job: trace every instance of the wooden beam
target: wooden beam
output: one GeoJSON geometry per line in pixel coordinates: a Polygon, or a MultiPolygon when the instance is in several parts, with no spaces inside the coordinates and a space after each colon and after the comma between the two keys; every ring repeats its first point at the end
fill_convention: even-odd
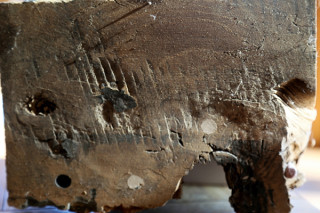
{"type": "Polygon", "coordinates": [[[132,0],[102,1],[79,0],[66,3],[44,3],[0,4],[0,61],[5,117],[9,204],[18,207],[52,205],[80,212],[109,210],[119,208],[130,211],[161,206],[170,199],[178,188],[182,177],[199,161],[208,161],[211,155],[225,170],[228,184],[232,191],[230,201],[236,212],[290,212],[288,189],[300,184],[302,176],[294,167],[307,144],[314,113],[315,75],[315,6],[313,1],[304,0],[280,1],[254,1],[176,0],[136,1],[132,0]]]}

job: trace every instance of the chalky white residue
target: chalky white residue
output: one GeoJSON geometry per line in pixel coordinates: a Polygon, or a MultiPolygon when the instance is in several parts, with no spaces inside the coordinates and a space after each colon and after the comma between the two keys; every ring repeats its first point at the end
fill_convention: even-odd
{"type": "Polygon", "coordinates": [[[202,131],[206,134],[210,134],[215,133],[217,129],[217,125],[216,122],[211,119],[207,119],[203,121],[201,125],[201,127],[202,131]]]}
{"type": "Polygon", "coordinates": [[[133,190],[136,189],[140,189],[144,184],[144,180],[140,177],[135,175],[132,175],[128,178],[127,183],[129,188],[133,190]]]}

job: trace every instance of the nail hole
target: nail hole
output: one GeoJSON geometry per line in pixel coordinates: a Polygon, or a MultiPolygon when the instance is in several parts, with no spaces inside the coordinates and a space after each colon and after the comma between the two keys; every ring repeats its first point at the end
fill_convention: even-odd
{"type": "Polygon", "coordinates": [[[285,177],[290,178],[291,178],[295,177],[296,173],[296,169],[294,168],[290,168],[292,167],[287,166],[285,170],[285,174],[284,172],[285,177]]]}
{"type": "Polygon", "coordinates": [[[71,178],[69,176],[65,175],[61,174],[63,175],[60,175],[57,177],[55,182],[58,187],[63,188],[68,188],[71,184],[71,178]]]}

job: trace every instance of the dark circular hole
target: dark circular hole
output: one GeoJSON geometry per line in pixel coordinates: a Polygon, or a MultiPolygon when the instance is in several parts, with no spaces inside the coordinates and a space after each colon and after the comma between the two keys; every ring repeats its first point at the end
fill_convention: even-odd
{"type": "Polygon", "coordinates": [[[289,178],[293,178],[296,174],[296,169],[294,168],[289,167],[291,166],[287,166],[285,170],[285,174],[284,172],[285,177],[289,178]]]}
{"type": "Polygon", "coordinates": [[[58,187],[64,188],[68,188],[71,184],[71,178],[69,176],[65,175],[61,174],[63,175],[60,175],[57,177],[55,182],[58,187]]]}

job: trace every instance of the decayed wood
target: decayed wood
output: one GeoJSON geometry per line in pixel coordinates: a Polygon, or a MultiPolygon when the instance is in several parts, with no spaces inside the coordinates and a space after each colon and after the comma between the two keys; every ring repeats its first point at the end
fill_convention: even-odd
{"type": "Polygon", "coordinates": [[[314,2],[308,0],[274,1],[161,0],[153,1],[91,1],[79,0],[66,3],[27,3],[19,5],[0,5],[0,43],[1,81],[3,90],[6,134],[9,204],[18,207],[52,205],[80,212],[89,211],[108,211],[115,208],[133,211],[160,206],[170,199],[178,188],[181,179],[196,162],[208,160],[211,156],[224,167],[228,184],[232,191],[230,201],[236,212],[290,212],[290,207],[287,189],[295,187],[301,182],[302,175],[294,168],[308,141],[308,132],[314,116],[314,97],[315,83],[314,2]]]}

